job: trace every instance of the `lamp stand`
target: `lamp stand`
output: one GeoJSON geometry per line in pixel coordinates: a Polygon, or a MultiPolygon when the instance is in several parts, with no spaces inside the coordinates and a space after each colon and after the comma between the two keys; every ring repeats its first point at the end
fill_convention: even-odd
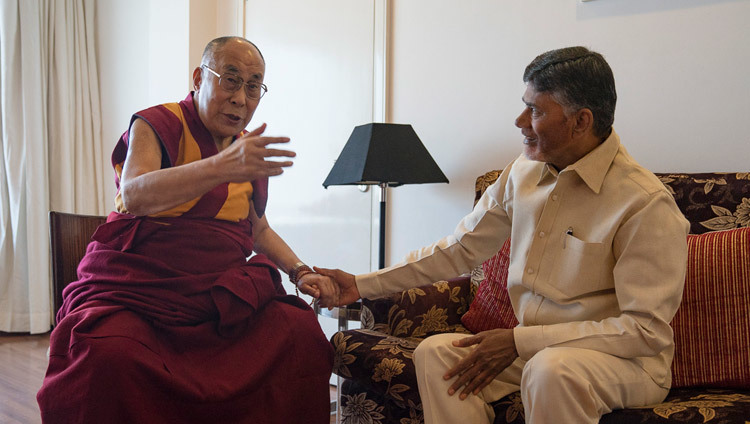
{"type": "Polygon", "coordinates": [[[380,191],[380,217],[379,240],[379,269],[385,268],[385,248],[386,216],[386,195],[387,183],[379,183],[380,191]]]}

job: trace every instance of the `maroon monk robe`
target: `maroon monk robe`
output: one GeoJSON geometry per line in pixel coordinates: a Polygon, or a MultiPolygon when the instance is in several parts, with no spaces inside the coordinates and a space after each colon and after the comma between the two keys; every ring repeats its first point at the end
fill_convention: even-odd
{"type": "Polygon", "coordinates": [[[297,297],[285,295],[277,268],[263,255],[253,256],[250,220],[234,222],[202,217],[138,217],[114,212],[96,232],[78,269],[79,280],[65,288],[63,305],[50,338],[50,359],[47,375],[37,396],[44,423],[329,423],[329,381],[333,357],[332,349],[322,332],[313,311],[297,297]]]}

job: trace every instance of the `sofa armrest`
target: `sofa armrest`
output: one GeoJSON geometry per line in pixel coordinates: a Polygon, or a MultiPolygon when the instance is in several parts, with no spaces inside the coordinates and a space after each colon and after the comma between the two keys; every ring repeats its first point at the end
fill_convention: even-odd
{"type": "Polygon", "coordinates": [[[468,309],[473,297],[473,291],[470,277],[466,276],[444,281],[439,281],[432,284],[415,288],[375,300],[363,299],[361,320],[363,328],[378,331],[390,335],[400,337],[415,337],[422,338],[435,334],[447,332],[467,332],[461,323],[460,318],[468,309]]]}

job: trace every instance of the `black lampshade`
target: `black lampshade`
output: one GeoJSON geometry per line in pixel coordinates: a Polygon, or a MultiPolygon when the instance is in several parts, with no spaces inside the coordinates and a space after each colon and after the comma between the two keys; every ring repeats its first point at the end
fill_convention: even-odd
{"type": "Polygon", "coordinates": [[[404,184],[436,183],[449,182],[420,140],[410,124],[371,123],[355,127],[355,128],[323,184],[326,188],[330,185],[356,185],[385,183],[389,186],[396,186],[404,184]]]}

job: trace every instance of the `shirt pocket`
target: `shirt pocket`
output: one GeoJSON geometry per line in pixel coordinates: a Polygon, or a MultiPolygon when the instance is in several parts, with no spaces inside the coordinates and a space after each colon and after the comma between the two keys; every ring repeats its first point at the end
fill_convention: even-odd
{"type": "Polygon", "coordinates": [[[605,255],[605,243],[591,242],[586,242],[570,234],[564,234],[562,248],[556,256],[549,282],[551,286],[562,294],[564,298],[573,298],[608,288],[609,281],[602,277],[605,255]]]}

